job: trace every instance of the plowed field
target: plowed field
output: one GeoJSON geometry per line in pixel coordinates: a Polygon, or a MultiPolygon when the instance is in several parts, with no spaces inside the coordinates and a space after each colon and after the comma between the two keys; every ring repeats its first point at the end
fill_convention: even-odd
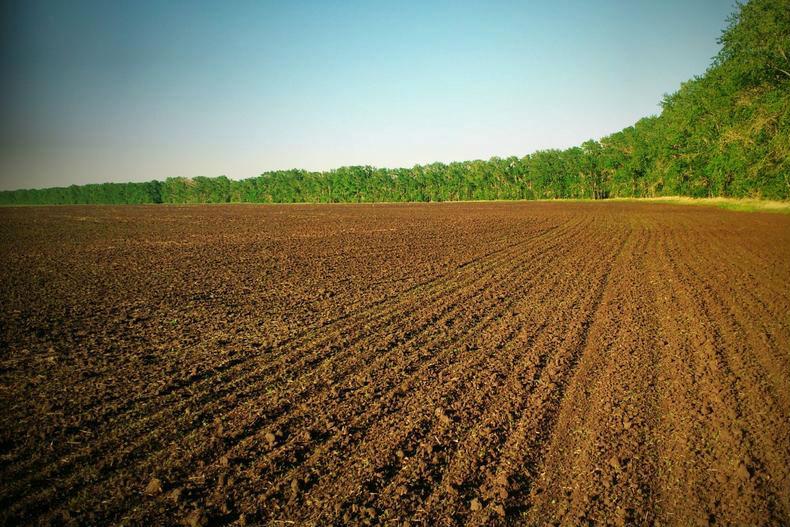
{"type": "Polygon", "coordinates": [[[311,525],[668,524],[790,524],[790,217],[666,205],[617,203],[484,204],[309,206],[68,207],[0,209],[0,524],[311,525]]]}

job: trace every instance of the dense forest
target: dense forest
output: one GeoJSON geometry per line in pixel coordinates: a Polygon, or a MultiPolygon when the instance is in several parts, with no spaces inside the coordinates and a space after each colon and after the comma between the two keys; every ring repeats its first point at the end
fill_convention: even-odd
{"type": "Polygon", "coordinates": [[[753,0],[736,8],[720,38],[721,49],[706,73],[683,83],[678,91],[663,98],[661,115],[648,117],[617,133],[564,150],[542,150],[526,156],[423,165],[397,169],[351,166],[325,172],[294,170],[266,172],[260,176],[237,181],[224,177],[171,178],[143,183],[111,183],[43,189],[0,192],[0,204],[155,203],[198,203],[253,202],[271,203],[316,202],[437,201],[459,200],[645,197],[676,195],[699,197],[745,197],[783,200],[790,199],[790,0],[753,0]]]}

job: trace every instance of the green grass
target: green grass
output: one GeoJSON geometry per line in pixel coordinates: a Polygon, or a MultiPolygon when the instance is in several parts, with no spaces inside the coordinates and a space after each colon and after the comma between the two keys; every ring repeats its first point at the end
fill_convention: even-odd
{"type": "Polygon", "coordinates": [[[680,205],[693,205],[712,206],[729,210],[751,212],[766,212],[786,214],[790,214],[790,202],[782,201],[776,201],[740,198],[725,198],[721,197],[711,198],[695,198],[680,196],[666,196],[668,197],[644,198],[612,198],[617,201],[630,201],[664,203],[680,205]]]}

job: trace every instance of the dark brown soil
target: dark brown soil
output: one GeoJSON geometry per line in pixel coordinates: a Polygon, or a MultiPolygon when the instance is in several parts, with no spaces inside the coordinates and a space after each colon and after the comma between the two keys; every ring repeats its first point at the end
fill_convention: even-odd
{"type": "Polygon", "coordinates": [[[287,525],[706,524],[790,524],[790,217],[665,205],[613,203],[312,206],[65,207],[0,209],[0,524],[287,525]]]}

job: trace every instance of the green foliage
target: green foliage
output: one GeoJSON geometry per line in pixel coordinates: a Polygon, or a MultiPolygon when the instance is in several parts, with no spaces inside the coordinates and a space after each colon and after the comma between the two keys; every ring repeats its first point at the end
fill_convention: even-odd
{"type": "Polygon", "coordinates": [[[790,0],[753,0],[737,7],[721,37],[722,49],[706,73],[682,84],[678,91],[663,98],[661,115],[641,119],[635,125],[597,141],[591,140],[567,150],[544,150],[522,157],[498,158],[390,169],[361,166],[343,167],[323,173],[294,170],[268,172],[254,178],[236,181],[221,177],[169,178],[162,182],[90,185],[47,189],[0,192],[0,204],[137,203],[207,203],[252,202],[256,203],[422,201],[529,199],[689,196],[698,198],[727,197],[786,200],[790,198],[790,0]]]}
{"type": "Polygon", "coordinates": [[[739,4],[738,9],[729,19],[729,24],[719,41],[722,46],[714,64],[725,66],[733,73],[734,80],[746,84],[781,83],[790,79],[790,0],[781,0],[761,1],[755,0],[746,4],[739,4]]]}
{"type": "Polygon", "coordinates": [[[6,205],[23,204],[134,204],[161,203],[163,183],[156,181],[141,183],[109,183],[41,189],[30,189],[0,192],[0,204],[6,205]]]}

